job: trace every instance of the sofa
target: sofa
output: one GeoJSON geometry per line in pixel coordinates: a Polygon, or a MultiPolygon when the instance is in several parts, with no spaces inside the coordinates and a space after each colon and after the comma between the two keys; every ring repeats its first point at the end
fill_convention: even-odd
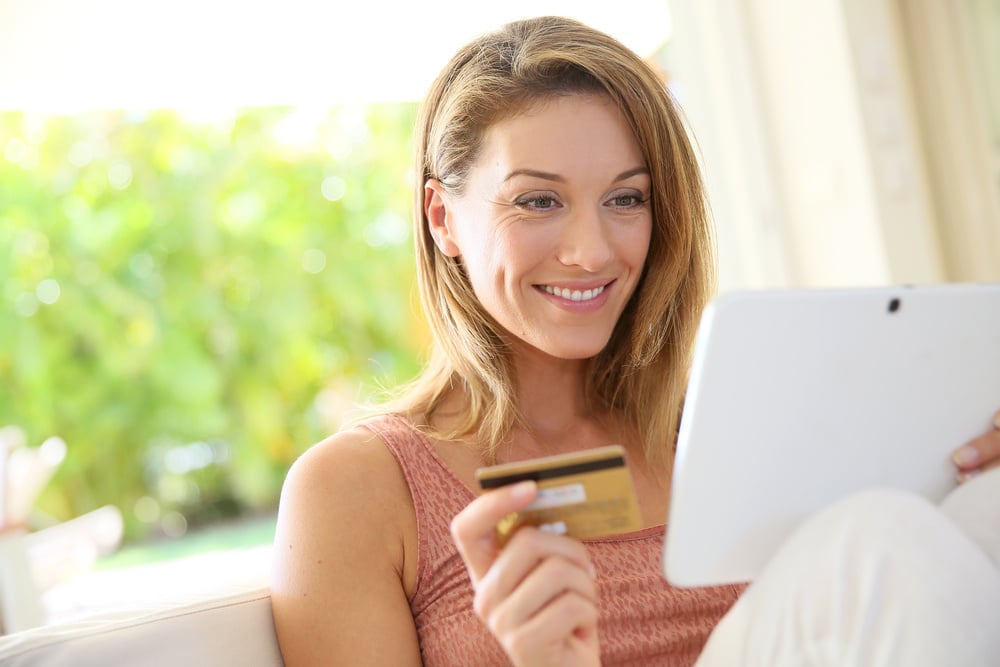
{"type": "Polygon", "coordinates": [[[183,602],[160,603],[140,608],[133,607],[54,625],[44,626],[0,637],[0,667],[78,667],[127,665],[131,667],[203,666],[282,667],[283,663],[275,635],[268,588],[253,587],[221,593],[183,602]]]}

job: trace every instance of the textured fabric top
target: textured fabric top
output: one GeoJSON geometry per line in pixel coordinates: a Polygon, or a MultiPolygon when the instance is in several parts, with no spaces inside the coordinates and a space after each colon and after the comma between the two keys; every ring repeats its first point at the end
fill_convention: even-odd
{"type": "MultiPolygon", "coordinates": [[[[371,419],[362,425],[381,437],[401,465],[413,499],[418,534],[417,585],[410,602],[425,667],[464,665],[505,665],[510,664],[500,646],[474,612],[471,582],[450,534],[450,520],[477,495],[441,460],[428,438],[403,417],[390,415],[371,419]]],[[[713,628],[742,592],[742,586],[684,589],[671,587],[662,576],[661,562],[665,527],[657,526],[635,532],[584,542],[597,572],[599,599],[599,633],[603,665],[693,665],[713,628]]]]}

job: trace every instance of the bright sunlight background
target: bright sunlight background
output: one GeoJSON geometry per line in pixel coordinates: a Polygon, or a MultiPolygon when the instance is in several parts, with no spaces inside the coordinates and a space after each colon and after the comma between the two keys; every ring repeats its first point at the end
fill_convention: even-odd
{"type": "Polygon", "coordinates": [[[612,3],[594,3],[575,0],[525,0],[472,4],[458,0],[427,2],[321,2],[294,0],[284,2],[177,0],[168,3],[121,0],[3,0],[0,4],[0,108],[69,111],[91,108],[206,107],[213,108],[281,104],[300,106],[344,102],[411,101],[420,99],[433,77],[456,50],[473,36],[513,19],[544,14],[570,15],[614,35],[641,54],[650,54],[665,42],[670,28],[667,0],[628,0],[612,3]]]}

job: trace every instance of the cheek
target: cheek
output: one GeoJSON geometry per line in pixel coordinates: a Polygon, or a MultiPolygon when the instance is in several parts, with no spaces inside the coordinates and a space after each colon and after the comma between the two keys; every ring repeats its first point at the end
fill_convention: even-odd
{"type": "Polygon", "coordinates": [[[495,235],[486,240],[481,251],[479,273],[474,285],[482,301],[509,302],[516,291],[516,282],[520,275],[519,267],[524,249],[520,248],[502,235],[495,235]]]}
{"type": "Polygon", "coordinates": [[[645,223],[632,227],[627,234],[623,236],[623,241],[620,250],[623,256],[627,257],[630,264],[641,267],[644,266],[648,254],[652,232],[652,224],[648,219],[645,223]]]}
{"type": "Polygon", "coordinates": [[[530,234],[518,233],[512,233],[508,232],[498,233],[488,240],[489,248],[487,252],[491,255],[494,270],[508,274],[514,273],[532,263],[543,245],[540,239],[530,234]]]}
{"type": "Polygon", "coordinates": [[[484,236],[478,249],[483,267],[487,270],[492,281],[499,285],[511,280],[519,280],[524,272],[539,261],[539,257],[544,254],[545,242],[539,233],[516,227],[495,227],[493,232],[484,236]]]}
{"type": "Polygon", "coordinates": [[[644,265],[648,255],[651,239],[651,225],[647,225],[644,233],[640,242],[640,258],[641,256],[640,264],[644,265]]]}
{"type": "Polygon", "coordinates": [[[491,226],[487,220],[481,219],[477,211],[470,211],[465,208],[458,208],[452,222],[453,238],[458,248],[460,261],[477,291],[482,277],[488,273],[491,260],[491,226]]]}
{"type": "Polygon", "coordinates": [[[507,262],[514,252],[503,237],[480,229],[474,234],[468,236],[463,248],[462,260],[477,298],[485,304],[495,300],[497,292],[501,289],[509,270],[507,262]]]}

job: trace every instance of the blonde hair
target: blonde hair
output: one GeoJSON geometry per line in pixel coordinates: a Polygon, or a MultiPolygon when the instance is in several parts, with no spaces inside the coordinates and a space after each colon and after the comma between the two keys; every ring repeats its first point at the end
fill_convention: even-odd
{"type": "Polygon", "coordinates": [[[437,178],[448,191],[461,193],[488,127],[555,96],[582,93],[605,94],[620,108],[634,132],[651,175],[652,234],[644,273],[605,350],[589,361],[585,394],[596,415],[611,410],[650,463],[668,464],[671,460],[686,381],[691,347],[699,316],[713,289],[714,271],[711,234],[700,174],[678,110],[656,71],[615,39],[575,21],[555,16],[514,22],[473,41],[457,53],[434,82],[423,105],[416,130],[416,167],[415,238],[419,292],[435,344],[428,364],[421,376],[411,383],[388,408],[424,417],[423,428],[436,438],[473,441],[489,461],[520,419],[508,342],[510,335],[482,308],[458,260],[440,252],[430,234],[424,208],[424,182],[437,178]],[[433,426],[435,413],[452,390],[463,390],[467,402],[458,425],[444,432],[433,426]]]}

